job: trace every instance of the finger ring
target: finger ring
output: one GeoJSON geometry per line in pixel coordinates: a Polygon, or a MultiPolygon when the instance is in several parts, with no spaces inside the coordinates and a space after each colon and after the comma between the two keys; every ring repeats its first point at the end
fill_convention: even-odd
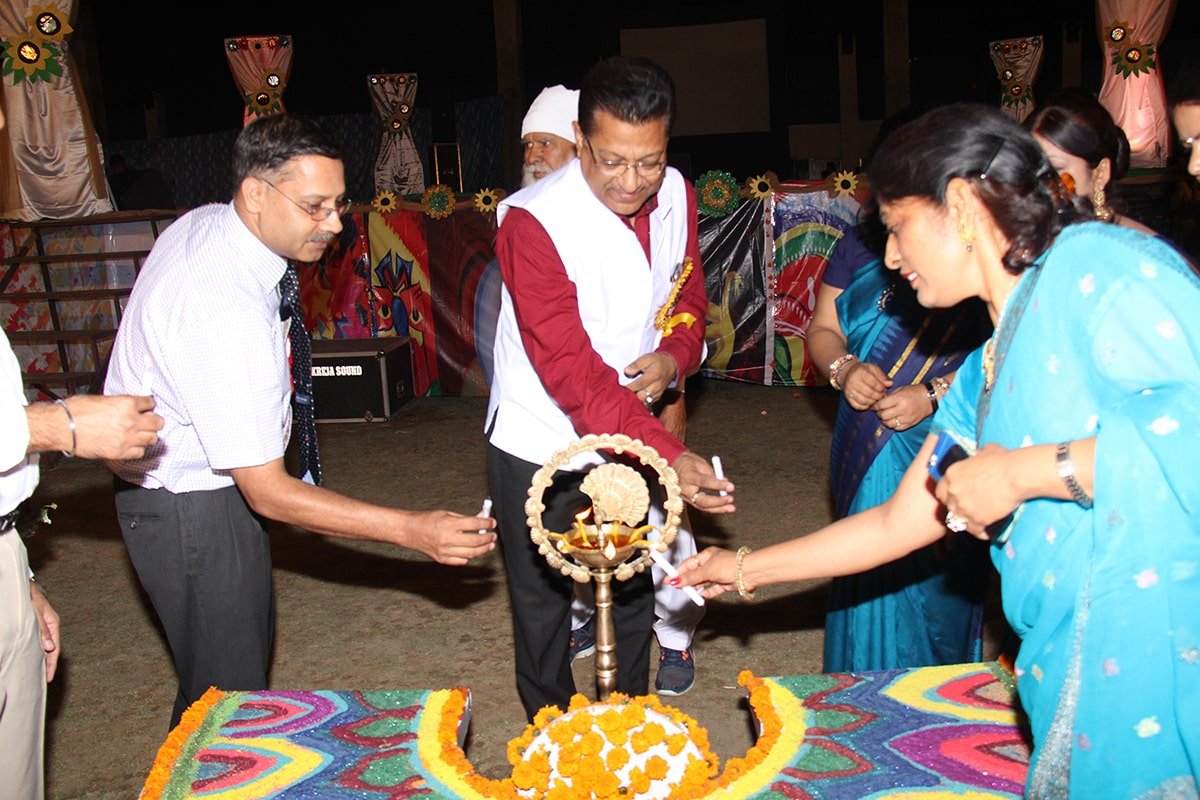
{"type": "Polygon", "coordinates": [[[948,512],[945,518],[945,525],[950,531],[958,533],[967,530],[967,520],[957,515],[952,512],[948,512]]]}
{"type": "Polygon", "coordinates": [[[691,499],[691,503],[694,504],[697,500],[700,494],[700,490],[698,490],[692,494],[691,499]]]}
{"type": "Polygon", "coordinates": [[[646,403],[651,405],[654,401],[654,397],[651,393],[647,391],[646,394],[646,403]]]}

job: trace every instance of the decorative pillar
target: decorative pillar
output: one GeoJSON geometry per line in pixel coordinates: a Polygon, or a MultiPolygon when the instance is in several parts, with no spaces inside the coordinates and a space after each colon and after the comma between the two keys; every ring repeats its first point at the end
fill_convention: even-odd
{"type": "Polygon", "coordinates": [[[1167,164],[1170,154],[1170,121],[1167,113],[1165,91],[1157,60],[1157,48],[1168,30],[1176,0],[1097,0],[1096,15],[1101,45],[1109,53],[1098,98],[1126,134],[1131,150],[1130,165],[1136,167],[1161,167],[1167,164]]]}
{"type": "Polygon", "coordinates": [[[1040,35],[989,42],[989,49],[1001,86],[1000,109],[1020,123],[1034,110],[1033,85],[1040,70],[1043,56],[1043,39],[1040,35]]]}
{"type": "Polygon", "coordinates": [[[243,127],[257,117],[284,112],[282,96],[286,88],[293,57],[292,39],[289,35],[229,37],[224,42],[227,59],[245,106],[243,121],[243,127]]]}
{"type": "Polygon", "coordinates": [[[382,139],[374,171],[375,194],[387,191],[400,195],[423,192],[425,188],[423,169],[410,127],[417,88],[417,73],[369,74],[368,86],[374,110],[381,117],[383,126],[382,139]]]}
{"type": "Polygon", "coordinates": [[[7,124],[0,137],[0,217],[30,221],[45,218],[62,220],[113,211],[104,175],[102,150],[84,96],[76,90],[67,36],[73,31],[68,21],[74,9],[74,0],[1,0],[0,5],[0,81],[7,124]]]}

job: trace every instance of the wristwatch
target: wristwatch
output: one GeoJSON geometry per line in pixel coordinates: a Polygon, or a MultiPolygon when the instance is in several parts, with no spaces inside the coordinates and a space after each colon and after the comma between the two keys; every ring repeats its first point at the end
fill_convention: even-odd
{"type": "Polygon", "coordinates": [[[1076,479],[1076,468],[1070,457],[1070,442],[1064,442],[1057,445],[1056,452],[1056,470],[1059,477],[1067,487],[1074,501],[1084,508],[1089,510],[1093,505],[1093,499],[1086,494],[1076,479]]]}

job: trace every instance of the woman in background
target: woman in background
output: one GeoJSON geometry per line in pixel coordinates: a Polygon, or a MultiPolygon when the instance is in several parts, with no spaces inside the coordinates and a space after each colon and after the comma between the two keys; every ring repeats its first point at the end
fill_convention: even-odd
{"type": "Polygon", "coordinates": [[[949,467],[935,485],[927,469],[937,439],[931,432],[889,500],[810,534],[756,551],[709,548],[681,564],[678,584],[701,585],[709,598],[734,589],[747,598],[757,585],[854,573],[895,559],[940,539],[947,529],[985,537],[987,527],[1013,513],[1014,519],[990,549],[1000,575],[1004,614],[1021,641],[1015,669],[1017,691],[1033,735],[1033,752],[1025,789],[1027,798],[1199,797],[1200,759],[1200,473],[1195,469],[1200,426],[1200,280],[1177,250],[1159,239],[1125,227],[1077,219],[1081,211],[1032,136],[996,108],[959,103],[931,111],[886,139],[868,171],[888,234],[884,263],[911,285],[926,308],[949,308],[970,297],[983,299],[996,326],[987,344],[966,358],[934,419],[934,430],[955,435],[972,455],[949,467]]]}
{"type": "MultiPolygon", "coordinates": [[[[846,232],[834,250],[823,275],[806,341],[817,368],[841,394],[830,453],[830,484],[837,518],[880,504],[891,495],[929,432],[929,421],[966,354],[983,343],[992,329],[984,306],[972,299],[949,309],[922,309],[910,287],[885,268],[880,257],[865,245],[859,231],[873,232],[878,220],[868,218],[846,232]]],[[[832,580],[824,634],[824,672],[847,672],[951,664],[982,660],[983,605],[993,570],[987,560],[986,546],[974,539],[960,539],[926,546],[900,559],[861,573],[832,580]]]]}
{"type": "Polygon", "coordinates": [[[1045,152],[1050,163],[1061,175],[1070,175],[1073,182],[1072,190],[1081,197],[1090,200],[1094,217],[1152,234],[1151,228],[1119,211],[1114,185],[1128,173],[1130,162],[1130,146],[1126,135],[1095,96],[1080,87],[1060,90],[1026,120],[1025,125],[1045,152]]]}

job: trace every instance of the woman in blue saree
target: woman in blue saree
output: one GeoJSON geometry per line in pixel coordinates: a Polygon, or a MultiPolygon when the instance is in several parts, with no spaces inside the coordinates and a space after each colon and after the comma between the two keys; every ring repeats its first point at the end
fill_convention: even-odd
{"type": "MultiPolygon", "coordinates": [[[[930,419],[964,357],[986,339],[992,327],[982,303],[973,298],[950,309],[921,309],[910,287],[901,284],[865,244],[858,230],[873,223],[868,219],[848,230],[835,248],[824,273],[806,343],[817,367],[843,394],[837,413],[830,455],[830,486],[838,518],[883,502],[891,495],[929,432],[930,419]]],[[[973,539],[934,544],[861,574],[835,578],[831,583],[824,635],[824,672],[848,672],[960,663],[981,660],[983,605],[992,572],[985,546],[973,539]]]]}
{"type": "Polygon", "coordinates": [[[1200,280],[1176,248],[1138,231],[1093,221],[1078,222],[1085,209],[1066,189],[1032,137],[996,108],[957,103],[930,112],[888,137],[872,163],[870,175],[888,235],[884,263],[912,285],[923,307],[949,307],[972,295],[985,301],[996,327],[991,339],[966,359],[934,418],[934,428],[890,499],[814,533],[750,553],[710,548],[681,564],[681,584],[702,585],[708,598],[733,589],[747,596],[756,585],[855,572],[899,557],[940,538],[946,529],[986,538],[988,526],[1013,514],[1013,521],[991,543],[991,558],[1000,574],[1004,614],[1021,640],[1015,668],[1017,690],[1033,735],[1033,753],[1025,790],[1028,798],[1156,797],[1197,798],[1200,767],[1200,513],[1200,318],[1200,280]],[[936,484],[926,470],[939,430],[952,433],[972,455],[947,468],[936,484]]]}

